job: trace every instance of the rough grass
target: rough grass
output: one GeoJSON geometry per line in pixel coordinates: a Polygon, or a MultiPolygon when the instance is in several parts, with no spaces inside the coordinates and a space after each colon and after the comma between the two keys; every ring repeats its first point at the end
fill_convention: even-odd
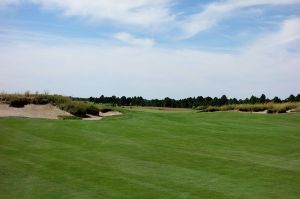
{"type": "Polygon", "coordinates": [[[200,112],[207,112],[226,111],[231,111],[236,110],[234,111],[249,112],[257,112],[266,111],[269,113],[285,113],[289,110],[300,111],[300,103],[298,102],[293,103],[289,102],[287,103],[276,103],[256,104],[240,104],[219,106],[200,107],[195,109],[202,111],[200,112]]]}
{"type": "Polygon", "coordinates": [[[4,118],[0,119],[0,198],[10,199],[15,198],[119,198],[234,198],[282,198],[296,199],[300,198],[300,119],[299,114],[287,114],[273,115],[251,114],[234,112],[200,113],[189,111],[168,111],[136,109],[128,110],[124,115],[99,121],[22,119],[4,118]]]}

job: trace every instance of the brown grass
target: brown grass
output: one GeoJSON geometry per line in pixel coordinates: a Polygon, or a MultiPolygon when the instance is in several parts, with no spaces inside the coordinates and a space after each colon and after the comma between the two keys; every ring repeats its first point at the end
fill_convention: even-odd
{"type": "Polygon", "coordinates": [[[201,109],[197,109],[203,112],[207,112],[224,111],[231,111],[236,110],[234,111],[249,112],[261,112],[266,111],[269,113],[285,113],[289,110],[293,110],[297,112],[300,112],[300,102],[296,102],[292,103],[291,102],[283,103],[275,103],[271,102],[273,103],[257,104],[243,104],[229,105],[219,106],[221,107],[214,106],[210,106],[206,108],[203,109],[203,106],[201,109]]]}

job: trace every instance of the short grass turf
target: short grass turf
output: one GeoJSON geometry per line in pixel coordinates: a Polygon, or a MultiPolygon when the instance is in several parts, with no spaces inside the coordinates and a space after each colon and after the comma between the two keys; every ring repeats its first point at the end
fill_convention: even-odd
{"type": "Polygon", "coordinates": [[[6,199],[13,198],[119,198],[255,198],[300,198],[300,115],[296,114],[268,115],[245,113],[198,113],[190,111],[164,111],[141,109],[127,110],[123,116],[107,118],[100,121],[72,121],[14,118],[0,118],[0,198],[6,199]]]}

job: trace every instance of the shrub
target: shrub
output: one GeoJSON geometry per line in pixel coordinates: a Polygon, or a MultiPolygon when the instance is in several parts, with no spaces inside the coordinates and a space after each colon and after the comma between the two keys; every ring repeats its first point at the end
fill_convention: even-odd
{"type": "Polygon", "coordinates": [[[267,110],[267,109],[271,107],[267,104],[241,104],[236,106],[236,110],[244,112],[258,112],[267,110]]]}
{"type": "Polygon", "coordinates": [[[112,109],[104,108],[103,108],[99,110],[101,111],[99,112],[106,113],[110,111],[112,111],[112,109]]]}
{"type": "Polygon", "coordinates": [[[71,100],[67,101],[65,103],[59,104],[58,105],[59,108],[68,112],[76,116],[81,117],[86,117],[88,116],[85,114],[89,114],[98,116],[100,111],[98,107],[92,103],[88,103],[80,101],[74,101],[71,100]]]}
{"type": "Polygon", "coordinates": [[[200,111],[204,110],[208,108],[207,106],[200,106],[196,107],[196,110],[200,110],[200,111]]]}
{"type": "Polygon", "coordinates": [[[236,110],[240,111],[245,112],[251,111],[251,105],[249,104],[243,104],[236,106],[236,110]]]}
{"type": "Polygon", "coordinates": [[[37,97],[33,99],[32,102],[34,104],[43,105],[51,103],[51,101],[49,99],[41,97],[37,97]]]}
{"type": "Polygon", "coordinates": [[[231,105],[224,105],[226,106],[222,106],[220,107],[220,111],[230,111],[235,109],[235,106],[231,105]]]}
{"type": "Polygon", "coordinates": [[[209,106],[207,109],[204,110],[207,112],[213,112],[220,111],[220,107],[209,106]]]}
{"type": "Polygon", "coordinates": [[[20,99],[15,99],[11,101],[10,100],[9,106],[12,107],[21,108],[30,103],[30,101],[28,99],[24,98],[18,98],[20,99]]]}
{"type": "Polygon", "coordinates": [[[94,105],[88,105],[87,110],[87,114],[96,115],[94,116],[99,116],[100,109],[94,105]]]}

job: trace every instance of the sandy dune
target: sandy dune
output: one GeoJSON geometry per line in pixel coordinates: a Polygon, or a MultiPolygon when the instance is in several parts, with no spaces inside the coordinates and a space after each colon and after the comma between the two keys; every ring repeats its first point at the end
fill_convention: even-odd
{"type": "Polygon", "coordinates": [[[71,116],[71,114],[56,107],[50,104],[44,105],[37,105],[31,104],[27,105],[23,108],[17,108],[11,107],[10,108],[8,104],[1,104],[0,102],[0,117],[20,117],[39,118],[58,119],[58,116],[71,116]]]}

